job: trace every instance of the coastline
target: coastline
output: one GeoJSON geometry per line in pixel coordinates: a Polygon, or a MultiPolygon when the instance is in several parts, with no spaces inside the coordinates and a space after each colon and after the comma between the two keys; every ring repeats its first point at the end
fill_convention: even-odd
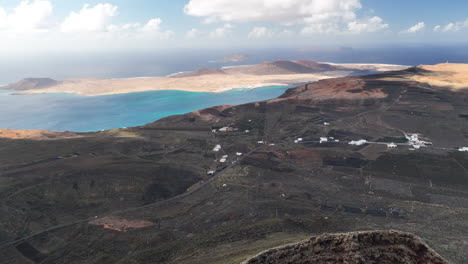
{"type": "Polygon", "coordinates": [[[242,74],[228,75],[219,75],[213,74],[193,77],[179,78],[158,77],[146,78],[104,79],[91,79],[65,80],[61,84],[46,88],[15,91],[16,95],[39,94],[64,93],[76,94],[83,96],[94,96],[120,94],[150,91],[158,91],[173,90],[195,92],[199,92],[220,93],[240,88],[251,89],[272,86],[286,86],[308,82],[314,82],[323,79],[342,77],[346,76],[352,72],[340,72],[338,73],[314,74],[263,75],[246,75],[242,74]]]}
{"type": "MultiPolygon", "coordinates": [[[[255,75],[247,74],[210,74],[178,78],[172,78],[176,73],[167,76],[159,77],[140,77],[124,78],[102,79],[70,79],[61,81],[59,84],[44,88],[36,88],[19,91],[15,91],[15,95],[36,94],[63,93],[77,94],[83,96],[92,96],[121,94],[139,92],[173,90],[195,92],[199,92],[220,93],[240,88],[249,89],[272,86],[287,86],[304,83],[333,78],[345,77],[357,71],[377,71],[400,70],[409,66],[384,64],[340,64],[330,63],[331,65],[343,67],[340,70],[327,72],[300,74],[255,75]]],[[[229,66],[221,68],[245,67],[249,65],[240,65],[238,66],[229,66]]]]}

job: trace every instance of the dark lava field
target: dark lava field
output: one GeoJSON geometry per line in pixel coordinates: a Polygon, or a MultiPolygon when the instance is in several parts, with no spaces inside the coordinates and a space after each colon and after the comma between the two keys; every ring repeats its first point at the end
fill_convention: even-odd
{"type": "Polygon", "coordinates": [[[277,99],[243,105],[215,107],[180,116],[174,116],[140,127],[81,134],[74,138],[53,138],[45,140],[0,138],[0,264],[39,263],[43,264],[60,263],[130,264],[143,263],[240,263],[267,249],[328,233],[379,230],[396,230],[415,234],[449,262],[463,264],[468,258],[468,153],[458,150],[468,146],[468,90],[456,91],[413,81],[407,76],[428,74],[423,69],[411,68],[403,71],[326,80],[290,89],[277,99]],[[422,143],[416,146],[406,138],[414,133],[422,143]],[[352,143],[361,139],[362,144],[352,143]]]}

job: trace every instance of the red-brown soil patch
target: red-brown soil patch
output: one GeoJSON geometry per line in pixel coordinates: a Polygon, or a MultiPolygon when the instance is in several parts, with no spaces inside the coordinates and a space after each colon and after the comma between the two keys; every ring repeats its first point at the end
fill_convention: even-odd
{"type": "Polygon", "coordinates": [[[138,229],[152,226],[156,225],[153,223],[148,221],[138,220],[130,220],[115,216],[108,216],[110,217],[105,217],[94,220],[88,223],[92,225],[103,226],[103,228],[108,229],[114,230],[120,232],[126,232],[132,229],[138,229]]]}

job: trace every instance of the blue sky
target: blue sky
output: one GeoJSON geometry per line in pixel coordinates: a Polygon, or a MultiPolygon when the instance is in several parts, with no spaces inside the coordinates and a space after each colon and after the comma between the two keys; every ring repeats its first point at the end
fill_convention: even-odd
{"type": "Polygon", "coordinates": [[[139,50],[173,48],[210,48],[222,46],[245,47],[296,46],[300,43],[306,43],[310,46],[343,46],[418,43],[463,42],[468,41],[468,2],[464,0],[437,1],[433,0],[250,0],[93,0],[84,1],[73,0],[0,0],[0,34],[4,35],[0,47],[2,52],[29,52],[87,50],[139,50]]]}

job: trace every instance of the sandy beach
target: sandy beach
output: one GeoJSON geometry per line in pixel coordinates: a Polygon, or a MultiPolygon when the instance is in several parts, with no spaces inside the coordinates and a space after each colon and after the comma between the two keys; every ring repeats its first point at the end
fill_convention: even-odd
{"type": "Polygon", "coordinates": [[[179,78],[165,77],[150,77],[115,79],[70,79],[61,81],[56,85],[45,88],[17,91],[16,94],[69,93],[90,96],[118,94],[136,92],[167,90],[174,90],[198,92],[223,92],[238,88],[249,88],[253,89],[258,87],[290,85],[327,79],[347,76],[357,70],[382,71],[403,69],[407,66],[379,64],[334,64],[337,65],[344,65],[342,70],[309,74],[285,74],[263,75],[239,74],[208,74],[204,75],[179,78]]]}

